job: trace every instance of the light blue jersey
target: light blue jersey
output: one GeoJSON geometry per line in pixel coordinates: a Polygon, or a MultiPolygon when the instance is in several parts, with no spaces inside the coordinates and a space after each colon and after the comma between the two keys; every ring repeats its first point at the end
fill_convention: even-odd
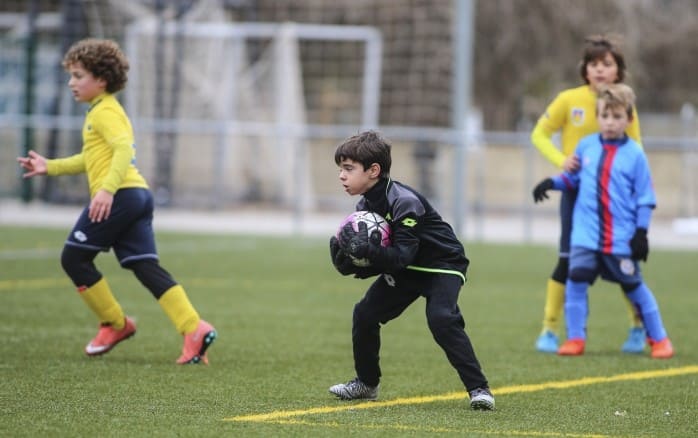
{"type": "Polygon", "coordinates": [[[648,161],[641,147],[626,135],[623,139],[605,140],[597,133],[584,137],[578,144],[575,153],[581,164],[580,170],[574,173],[564,173],[553,178],[554,188],[558,190],[579,189],[574,209],[571,241],[571,245],[602,252],[606,254],[631,255],[629,243],[637,227],[648,229],[651,211],[657,205],[648,161]]]}

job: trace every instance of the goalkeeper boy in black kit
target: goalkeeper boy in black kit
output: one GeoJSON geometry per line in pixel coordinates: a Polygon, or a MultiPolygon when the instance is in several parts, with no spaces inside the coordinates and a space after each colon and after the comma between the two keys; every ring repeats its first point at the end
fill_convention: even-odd
{"type": "Polygon", "coordinates": [[[380,326],[397,317],[412,303],[421,296],[426,299],[426,315],[429,328],[435,340],[444,351],[470,395],[470,408],[481,410],[493,410],[495,401],[464,328],[464,321],[457,303],[460,288],[466,279],[465,275],[469,262],[453,230],[423,196],[407,186],[391,179],[389,175],[391,164],[391,146],[375,132],[367,131],[351,137],[338,146],[335,153],[335,161],[339,168],[339,179],[348,195],[362,195],[355,209],[372,211],[386,218],[392,229],[392,246],[381,247],[379,231],[369,235],[364,223],[359,223],[358,233],[349,222],[330,242],[331,260],[341,275],[354,274],[358,279],[379,275],[369,288],[365,295],[354,307],[352,333],[353,351],[356,376],[353,380],[330,387],[329,392],[344,400],[376,399],[381,373],[379,364],[380,326]],[[356,267],[350,257],[369,259],[370,267],[356,267]]]}

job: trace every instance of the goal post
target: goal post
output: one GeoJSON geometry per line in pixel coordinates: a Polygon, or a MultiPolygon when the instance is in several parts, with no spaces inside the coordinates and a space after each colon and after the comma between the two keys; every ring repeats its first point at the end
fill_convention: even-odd
{"type": "Polygon", "coordinates": [[[125,91],[125,105],[137,132],[139,166],[148,175],[159,158],[154,153],[158,134],[168,133],[174,136],[172,197],[173,203],[214,206],[245,199],[272,203],[296,209],[299,214],[315,207],[315,184],[312,180],[308,132],[310,126],[306,112],[305,81],[300,43],[309,41],[358,43],[362,48],[362,74],[354,94],[360,94],[360,127],[367,128],[378,127],[382,42],[381,34],[374,27],[285,23],[157,23],[151,19],[130,24],[125,33],[125,48],[131,62],[129,85],[125,91]],[[158,99],[162,102],[177,102],[176,118],[163,118],[154,111],[158,99]],[[172,77],[156,77],[156,72],[175,72],[175,64],[180,76],[176,84],[172,77]],[[154,95],[157,93],[177,93],[177,99],[154,95]],[[152,65],[155,58],[166,64],[157,69],[152,65]],[[155,50],[164,51],[156,57],[155,50]]]}

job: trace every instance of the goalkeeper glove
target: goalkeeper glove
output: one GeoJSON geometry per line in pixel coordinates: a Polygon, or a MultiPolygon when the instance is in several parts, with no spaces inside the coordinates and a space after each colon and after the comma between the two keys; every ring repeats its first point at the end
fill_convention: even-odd
{"type": "Polygon", "coordinates": [[[335,267],[339,273],[346,276],[355,272],[356,268],[351,259],[340,247],[338,239],[333,235],[330,239],[330,253],[332,262],[335,267]]]}
{"type": "Polygon", "coordinates": [[[347,223],[340,232],[339,237],[339,241],[341,248],[351,256],[357,259],[367,258],[371,261],[373,255],[377,252],[380,247],[381,241],[381,236],[380,231],[374,230],[369,237],[367,226],[365,222],[358,222],[358,231],[354,230],[351,223],[347,223]]]}
{"type": "Polygon", "coordinates": [[[533,191],[533,198],[535,203],[541,202],[545,199],[548,199],[547,191],[553,189],[554,185],[553,184],[553,180],[550,178],[546,178],[546,179],[537,184],[533,191]]]}
{"type": "Polygon", "coordinates": [[[642,260],[647,261],[648,256],[649,252],[649,245],[647,235],[647,230],[644,228],[637,228],[633,236],[630,241],[630,246],[632,253],[632,258],[636,260],[642,260]]]}

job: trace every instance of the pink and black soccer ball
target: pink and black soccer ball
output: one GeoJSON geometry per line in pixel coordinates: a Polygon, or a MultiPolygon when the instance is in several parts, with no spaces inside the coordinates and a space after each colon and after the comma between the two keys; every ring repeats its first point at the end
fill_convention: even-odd
{"type": "MultiPolygon", "coordinates": [[[[363,211],[355,211],[345,218],[341,223],[336,234],[338,235],[347,223],[351,223],[352,227],[355,231],[359,230],[358,225],[361,221],[367,225],[367,230],[370,237],[374,231],[377,230],[381,233],[381,246],[386,247],[391,244],[392,232],[389,224],[385,218],[375,212],[363,211]]],[[[356,266],[363,267],[371,265],[368,259],[357,259],[352,256],[352,261],[356,266]]]]}

